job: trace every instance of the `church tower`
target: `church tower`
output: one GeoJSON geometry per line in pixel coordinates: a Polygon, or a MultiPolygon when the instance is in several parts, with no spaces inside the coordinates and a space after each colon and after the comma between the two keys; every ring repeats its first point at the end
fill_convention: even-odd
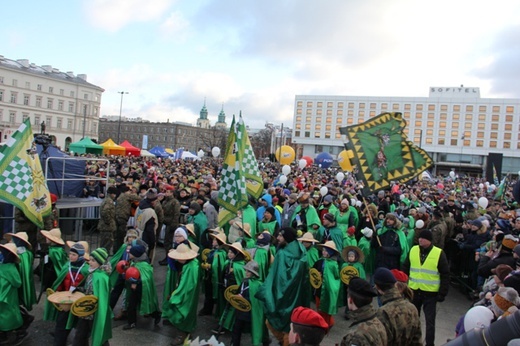
{"type": "Polygon", "coordinates": [[[204,104],[200,112],[200,115],[198,119],[197,120],[197,127],[208,129],[210,128],[210,123],[208,119],[208,112],[206,106],[206,98],[204,101],[204,104]]]}
{"type": "Polygon", "coordinates": [[[225,114],[223,109],[223,105],[222,104],[222,108],[218,116],[218,120],[215,125],[216,128],[221,128],[226,129],[227,127],[227,125],[225,121],[225,114]]]}

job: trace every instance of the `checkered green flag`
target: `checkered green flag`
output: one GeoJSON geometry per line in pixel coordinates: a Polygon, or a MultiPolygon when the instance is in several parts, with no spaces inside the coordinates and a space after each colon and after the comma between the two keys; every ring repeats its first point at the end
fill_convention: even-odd
{"type": "Polygon", "coordinates": [[[244,158],[242,162],[242,167],[246,181],[246,187],[249,194],[253,196],[257,199],[262,195],[263,189],[263,182],[258,168],[258,164],[247,132],[245,124],[242,117],[241,112],[240,114],[238,126],[238,133],[242,135],[240,135],[240,140],[243,141],[244,151],[244,158]]]}

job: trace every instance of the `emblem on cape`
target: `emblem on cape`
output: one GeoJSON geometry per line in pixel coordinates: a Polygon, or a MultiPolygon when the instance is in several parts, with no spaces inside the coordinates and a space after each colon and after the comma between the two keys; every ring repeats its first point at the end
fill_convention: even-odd
{"type": "Polygon", "coordinates": [[[232,285],[228,287],[227,287],[225,291],[224,292],[224,296],[226,300],[226,301],[230,302],[230,300],[232,296],[237,294],[238,292],[239,286],[237,285],[232,285]]]}
{"type": "Polygon", "coordinates": [[[84,296],[84,294],[80,292],[76,292],[72,293],[68,291],[64,291],[54,292],[51,288],[47,288],[46,292],[48,301],[54,305],[58,311],[69,311],[74,302],[84,296]]]}
{"type": "Polygon", "coordinates": [[[98,298],[93,295],[87,295],[78,299],[72,304],[71,311],[72,314],[78,317],[86,317],[91,315],[97,311],[98,307],[98,298]]]}
{"type": "Polygon", "coordinates": [[[348,285],[352,277],[359,277],[359,272],[355,267],[351,266],[346,266],[342,268],[340,272],[340,278],[343,283],[347,285],[348,285]]]}
{"type": "Polygon", "coordinates": [[[316,289],[320,288],[322,284],[322,277],[319,271],[315,268],[311,268],[309,271],[309,277],[311,286],[316,289]]]}
{"type": "Polygon", "coordinates": [[[207,262],[209,254],[211,251],[211,249],[207,248],[206,248],[202,251],[201,256],[201,258],[203,262],[207,262]]]}
{"type": "Polygon", "coordinates": [[[251,305],[249,301],[243,297],[239,295],[232,295],[229,300],[230,305],[234,307],[236,309],[243,312],[247,312],[251,310],[251,305]]]}

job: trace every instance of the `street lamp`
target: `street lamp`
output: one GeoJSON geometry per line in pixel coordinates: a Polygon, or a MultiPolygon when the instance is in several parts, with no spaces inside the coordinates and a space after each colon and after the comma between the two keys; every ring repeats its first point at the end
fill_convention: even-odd
{"type": "Polygon", "coordinates": [[[128,94],[130,92],[120,91],[119,94],[121,94],[120,109],[119,118],[118,129],[117,140],[117,144],[120,144],[120,140],[121,124],[122,110],[123,98],[124,94],[128,94]]]}
{"type": "Polygon", "coordinates": [[[460,154],[459,157],[459,172],[462,168],[462,158],[464,143],[465,135],[463,134],[461,138],[460,154]]]}

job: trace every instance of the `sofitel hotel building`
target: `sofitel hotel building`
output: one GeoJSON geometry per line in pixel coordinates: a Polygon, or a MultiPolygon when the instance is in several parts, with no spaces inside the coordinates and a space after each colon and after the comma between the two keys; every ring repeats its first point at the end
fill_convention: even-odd
{"type": "Polygon", "coordinates": [[[443,174],[452,170],[477,176],[485,173],[489,154],[503,154],[501,174],[511,173],[516,175],[520,168],[520,99],[481,98],[479,87],[430,87],[428,97],[337,96],[296,95],[293,122],[293,141],[300,149],[297,156],[306,155],[313,157],[319,152],[328,152],[334,157],[343,150],[346,137],[340,134],[339,128],[360,123],[384,112],[401,112],[407,123],[405,132],[410,140],[428,152],[436,164],[432,169],[434,174],[443,174]]]}

